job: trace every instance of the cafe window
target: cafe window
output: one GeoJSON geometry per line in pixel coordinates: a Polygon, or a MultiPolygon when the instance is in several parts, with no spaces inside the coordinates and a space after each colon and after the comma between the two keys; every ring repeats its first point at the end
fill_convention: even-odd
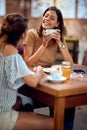
{"type": "Polygon", "coordinates": [[[42,17],[43,13],[47,7],[48,8],[50,6],[55,5],[61,10],[64,18],[67,19],[76,19],[74,18],[83,19],[87,19],[87,0],[32,0],[31,3],[31,16],[34,17],[39,18],[37,17],[42,17]]]}
{"type": "Polygon", "coordinates": [[[64,18],[75,18],[75,0],[57,0],[57,6],[62,12],[64,18]]]}
{"type": "Polygon", "coordinates": [[[87,0],[79,0],[78,3],[78,10],[77,17],[80,18],[87,19],[87,0]]]}
{"type": "Polygon", "coordinates": [[[49,6],[53,5],[53,0],[48,0],[50,1],[46,0],[32,0],[31,3],[31,16],[36,18],[41,17],[42,17],[43,13],[49,6]]]}
{"type": "Polygon", "coordinates": [[[61,8],[62,14],[63,12],[63,17],[67,19],[67,18],[70,19],[68,18],[72,19],[70,18],[74,19],[73,18],[83,19],[87,19],[87,0],[56,0],[56,5],[60,10],[61,8]]]}
{"type": "Polygon", "coordinates": [[[6,1],[4,0],[0,0],[0,16],[4,16],[6,13],[6,1]]]}

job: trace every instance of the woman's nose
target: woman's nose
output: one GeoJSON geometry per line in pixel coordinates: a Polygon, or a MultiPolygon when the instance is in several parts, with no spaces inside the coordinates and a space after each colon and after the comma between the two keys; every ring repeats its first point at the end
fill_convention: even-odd
{"type": "Polygon", "coordinates": [[[50,20],[50,16],[45,18],[47,19],[45,20],[50,20]]]}

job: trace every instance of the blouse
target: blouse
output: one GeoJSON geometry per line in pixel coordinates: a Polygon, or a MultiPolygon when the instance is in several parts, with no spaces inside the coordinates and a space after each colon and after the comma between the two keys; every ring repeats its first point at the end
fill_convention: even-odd
{"type": "Polygon", "coordinates": [[[8,56],[3,56],[2,52],[1,54],[0,52],[0,112],[7,111],[15,104],[17,96],[17,89],[26,83],[22,80],[22,77],[26,76],[33,73],[30,69],[29,71],[29,69],[25,63],[23,59],[19,54],[15,54],[8,56]]]}
{"type": "MultiPolygon", "coordinates": [[[[50,66],[55,62],[57,50],[58,50],[58,45],[54,42],[56,41],[52,42],[54,41],[50,41],[50,45],[46,48],[44,52],[41,56],[39,60],[37,61],[36,66],[40,65],[43,66],[50,66]]],[[[25,47],[29,46],[33,48],[32,56],[35,52],[36,52],[41,45],[42,43],[42,39],[43,41],[42,37],[39,37],[39,36],[36,29],[29,29],[28,32],[28,39],[29,39],[27,44],[25,41],[24,45],[25,43],[25,47]]]]}

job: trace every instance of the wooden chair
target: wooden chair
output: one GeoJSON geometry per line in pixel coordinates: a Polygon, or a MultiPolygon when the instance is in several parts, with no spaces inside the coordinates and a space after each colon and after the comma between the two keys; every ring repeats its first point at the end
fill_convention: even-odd
{"type": "MultiPolygon", "coordinates": [[[[65,40],[67,44],[69,51],[73,59],[74,63],[78,63],[78,50],[79,44],[79,40],[73,37],[65,37],[65,40]]],[[[62,55],[58,49],[58,52],[56,56],[56,62],[62,63],[60,62],[64,60],[63,59],[62,55]]]]}
{"type": "Polygon", "coordinates": [[[87,66],[87,49],[84,53],[84,55],[82,63],[83,65],[87,66]]]}
{"type": "Polygon", "coordinates": [[[17,100],[15,104],[12,108],[15,110],[19,110],[22,104],[22,100],[21,97],[17,96],[17,100]]]}

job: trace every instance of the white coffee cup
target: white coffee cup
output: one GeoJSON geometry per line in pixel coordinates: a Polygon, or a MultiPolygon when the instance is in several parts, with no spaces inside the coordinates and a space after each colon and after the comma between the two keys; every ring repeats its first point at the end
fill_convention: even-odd
{"type": "Polygon", "coordinates": [[[44,35],[46,35],[56,32],[56,29],[46,29],[44,33],[46,34],[44,35]]]}
{"type": "Polygon", "coordinates": [[[62,66],[60,65],[53,65],[50,67],[56,71],[61,71],[62,70],[62,66]]]}
{"type": "Polygon", "coordinates": [[[62,75],[62,71],[59,71],[51,70],[51,75],[52,79],[56,80],[61,79],[62,75]]]}

